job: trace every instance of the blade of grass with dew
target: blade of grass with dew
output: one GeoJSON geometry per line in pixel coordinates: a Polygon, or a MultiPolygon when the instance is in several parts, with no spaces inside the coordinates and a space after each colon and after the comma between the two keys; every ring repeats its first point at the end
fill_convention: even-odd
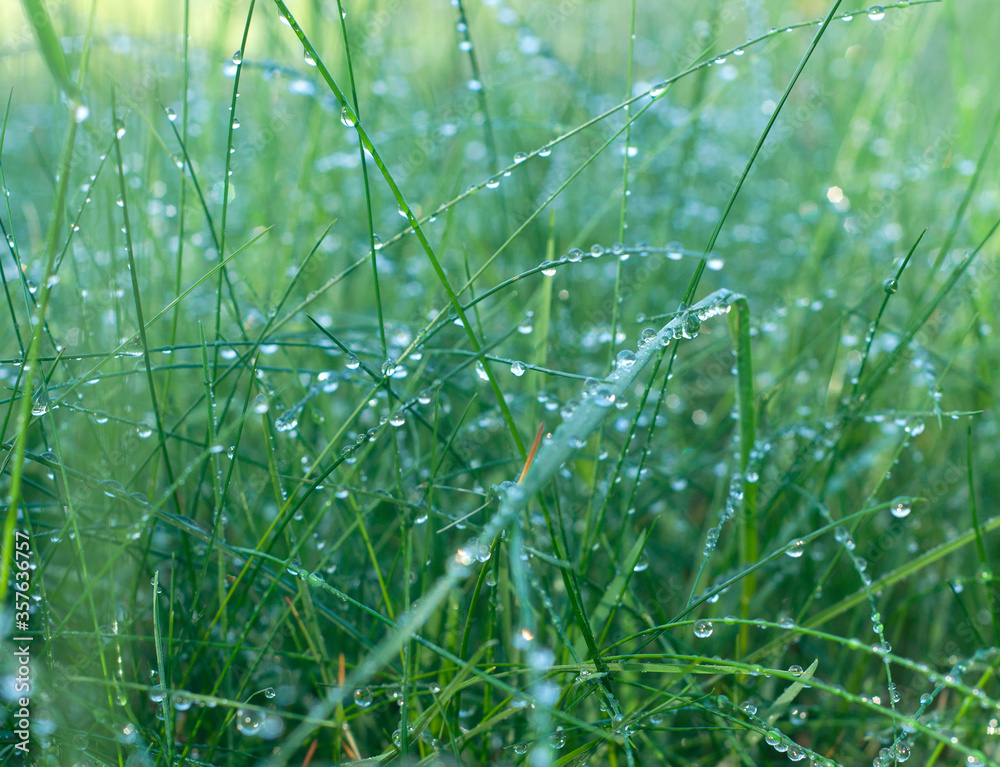
{"type": "MultiPolygon", "coordinates": [[[[735,342],[737,378],[737,404],[739,411],[740,439],[740,467],[743,496],[738,525],[740,567],[745,567],[757,560],[758,554],[757,505],[757,491],[759,484],[756,478],[749,477],[751,454],[755,451],[756,437],[756,419],[750,327],[750,313],[748,303],[745,298],[738,298],[734,303],[736,311],[729,314],[730,330],[735,342]]],[[[756,592],[756,578],[751,574],[741,583],[741,617],[748,619],[753,596],[756,592]]],[[[749,630],[745,623],[741,628],[735,658],[740,659],[749,646],[749,630]]]]}

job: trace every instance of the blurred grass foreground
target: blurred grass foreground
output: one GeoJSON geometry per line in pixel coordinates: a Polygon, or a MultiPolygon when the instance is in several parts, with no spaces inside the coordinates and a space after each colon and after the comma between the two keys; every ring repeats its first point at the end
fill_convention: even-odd
{"type": "Polygon", "coordinates": [[[588,1],[25,0],[0,6],[0,277],[0,516],[3,520],[0,578],[0,763],[16,765],[613,765],[967,765],[1000,765],[997,313],[1000,204],[995,0],[850,7],[845,0],[588,1]]]}

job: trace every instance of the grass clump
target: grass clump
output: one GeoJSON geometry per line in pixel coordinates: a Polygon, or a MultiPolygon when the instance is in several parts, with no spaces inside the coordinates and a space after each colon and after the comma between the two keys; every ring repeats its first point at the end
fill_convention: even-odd
{"type": "MultiPolygon", "coordinates": [[[[996,513],[989,505],[996,464],[995,232],[1000,216],[990,58],[981,28],[989,3],[903,2],[884,7],[579,3],[424,7],[393,3],[252,2],[191,6],[25,2],[0,12],[8,38],[1,65],[12,83],[0,133],[5,314],[3,357],[4,647],[31,642],[30,759],[39,764],[766,764],[998,764],[996,513]]],[[[17,667],[7,663],[0,692],[15,720],[17,667]]],[[[0,754],[23,758],[12,740],[0,754]]]]}

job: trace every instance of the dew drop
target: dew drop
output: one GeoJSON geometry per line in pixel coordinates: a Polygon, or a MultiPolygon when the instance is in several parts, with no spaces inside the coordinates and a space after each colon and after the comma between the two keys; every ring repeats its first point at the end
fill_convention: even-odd
{"type": "Polygon", "coordinates": [[[871,21],[876,22],[881,21],[885,15],[885,10],[883,6],[877,5],[873,5],[868,9],[867,14],[868,17],[871,21]]]}
{"type": "Polygon", "coordinates": [[[681,334],[684,339],[693,339],[699,334],[701,326],[701,322],[695,314],[689,313],[683,317],[681,325],[681,334]]]}
{"type": "MultiPolygon", "coordinates": [[[[318,572],[312,572],[306,579],[308,584],[313,587],[320,587],[326,582],[322,574],[318,572]]],[[[275,697],[271,695],[270,697],[275,697]]]]}
{"type": "Polygon", "coordinates": [[[805,549],[805,542],[801,540],[795,542],[792,546],[785,551],[786,555],[792,558],[801,558],[805,549]]]}
{"type": "Polygon", "coordinates": [[[894,278],[887,278],[882,284],[883,289],[885,293],[890,295],[896,293],[898,289],[898,281],[894,278]]]}
{"type": "Polygon", "coordinates": [[[711,621],[703,619],[700,619],[695,622],[693,630],[696,637],[701,638],[706,638],[712,635],[714,628],[711,621]]]}
{"type": "Polygon", "coordinates": [[[526,371],[526,367],[523,362],[519,361],[513,361],[510,367],[510,373],[516,377],[522,377],[526,371]]]}
{"type": "Polygon", "coordinates": [[[902,498],[898,498],[893,501],[893,504],[890,508],[892,515],[897,518],[900,519],[907,517],[911,512],[911,507],[907,499],[902,498]]]}
{"type": "Polygon", "coordinates": [[[246,709],[237,709],[236,718],[236,725],[237,729],[241,734],[252,737],[259,736],[263,727],[266,715],[262,711],[246,709]]]}
{"type": "Polygon", "coordinates": [[[341,123],[346,127],[353,127],[357,124],[353,115],[346,106],[341,109],[341,123]]]}
{"type": "Polygon", "coordinates": [[[612,387],[606,384],[600,384],[594,391],[593,395],[595,403],[601,407],[609,407],[615,403],[616,397],[612,387]]]}
{"type": "Polygon", "coordinates": [[[635,353],[630,350],[626,349],[619,352],[616,358],[616,367],[620,370],[626,370],[632,367],[635,362],[635,353]]]}
{"type": "Polygon", "coordinates": [[[243,57],[242,50],[238,50],[233,53],[232,60],[233,64],[238,66],[242,63],[243,57]]]}
{"type": "Polygon", "coordinates": [[[373,695],[370,689],[366,687],[362,687],[355,690],[353,695],[353,699],[356,706],[360,708],[365,709],[371,706],[373,701],[373,695]]]}
{"type": "Polygon", "coordinates": [[[308,49],[304,49],[303,56],[304,63],[308,66],[315,67],[317,64],[315,59],[308,49]]]}
{"type": "Polygon", "coordinates": [[[298,425],[298,415],[296,411],[292,410],[285,413],[278,417],[275,422],[275,429],[279,432],[286,432],[294,430],[298,425]]]}

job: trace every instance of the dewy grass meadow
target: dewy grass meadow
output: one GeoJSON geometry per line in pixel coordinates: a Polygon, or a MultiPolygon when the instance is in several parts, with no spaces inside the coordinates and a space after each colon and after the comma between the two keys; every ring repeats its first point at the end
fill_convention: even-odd
{"type": "Polygon", "coordinates": [[[0,443],[3,531],[0,624],[0,762],[15,765],[726,765],[1000,765],[997,339],[1000,204],[995,2],[918,0],[860,9],[841,0],[712,0],[708,2],[224,0],[131,3],[120,0],[25,0],[0,7],[0,224],[3,230],[0,443]]]}

